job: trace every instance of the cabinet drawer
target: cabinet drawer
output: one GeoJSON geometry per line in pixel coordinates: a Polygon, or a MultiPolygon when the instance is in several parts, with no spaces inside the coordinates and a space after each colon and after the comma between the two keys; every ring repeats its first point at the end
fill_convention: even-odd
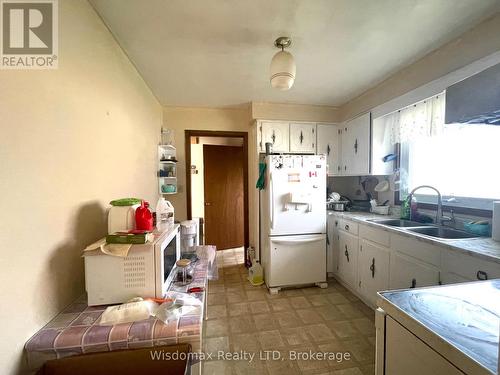
{"type": "Polygon", "coordinates": [[[390,235],[391,249],[395,250],[399,252],[433,265],[438,266],[440,265],[441,257],[441,248],[438,247],[423,241],[402,236],[396,235],[390,235]]]}
{"type": "Polygon", "coordinates": [[[442,250],[442,261],[443,269],[449,272],[463,277],[469,280],[479,280],[500,278],[500,264],[495,262],[491,262],[452,250],[442,250]]]}
{"type": "Polygon", "coordinates": [[[363,238],[387,247],[389,246],[390,242],[390,235],[388,232],[381,229],[374,228],[370,226],[364,225],[359,225],[359,236],[363,238]]]}
{"type": "Polygon", "coordinates": [[[358,234],[358,224],[350,220],[343,219],[339,219],[339,224],[338,222],[339,230],[340,230],[356,235],[358,234]]]}

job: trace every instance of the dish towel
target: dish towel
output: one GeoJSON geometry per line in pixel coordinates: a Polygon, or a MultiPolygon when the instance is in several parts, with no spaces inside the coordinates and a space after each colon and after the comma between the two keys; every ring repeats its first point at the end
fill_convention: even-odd
{"type": "Polygon", "coordinates": [[[262,162],[260,163],[259,164],[259,177],[256,184],[256,188],[260,189],[258,190],[263,190],[265,186],[265,172],[267,167],[266,163],[262,162]]]}

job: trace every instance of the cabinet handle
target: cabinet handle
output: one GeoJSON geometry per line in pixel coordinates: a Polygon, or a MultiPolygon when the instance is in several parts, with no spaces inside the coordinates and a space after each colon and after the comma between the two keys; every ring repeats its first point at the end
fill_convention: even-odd
{"type": "Polygon", "coordinates": [[[416,282],[417,282],[415,278],[413,278],[411,282],[411,284],[410,288],[416,288],[416,282]]]}
{"type": "Polygon", "coordinates": [[[339,173],[341,169],[340,164],[337,169],[338,169],[339,173]]]}
{"type": "Polygon", "coordinates": [[[304,136],[303,138],[303,133],[301,130],[299,140],[300,140],[300,144],[304,143],[303,142],[304,136]]]}
{"type": "Polygon", "coordinates": [[[354,146],[355,154],[357,154],[358,150],[358,142],[357,138],[356,138],[354,146]]]}
{"type": "Polygon", "coordinates": [[[327,146],[327,154],[329,157],[331,149],[329,143],[327,146]]]}
{"type": "Polygon", "coordinates": [[[478,280],[488,280],[488,276],[486,272],[481,270],[477,271],[477,272],[476,276],[478,280]]]}
{"type": "Polygon", "coordinates": [[[274,144],[276,139],[275,133],[274,129],[271,137],[271,139],[273,144],[274,144]]]}
{"type": "Polygon", "coordinates": [[[330,243],[329,237],[327,234],[326,239],[326,244],[329,245],[330,243]]]}
{"type": "Polygon", "coordinates": [[[344,255],[345,255],[347,259],[347,262],[351,261],[349,259],[349,254],[348,249],[346,244],[345,246],[345,251],[344,255]]]}
{"type": "Polygon", "coordinates": [[[338,225],[338,221],[336,219],[335,224],[336,228],[338,225]]]}
{"type": "Polygon", "coordinates": [[[345,230],[348,231],[349,231],[349,226],[347,223],[345,226],[345,230]]]}
{"type": "Polygon", "coordinates": [[[344,166],[344,170],[346,171],[347,170],[347,166],[344,166]]]}
{"type": "Polygon", "coordinates": [[[372,265],[371,263],[370,269],[372,276],[373,279],[375,275],[375,258],[372,259],[372,265]]]}

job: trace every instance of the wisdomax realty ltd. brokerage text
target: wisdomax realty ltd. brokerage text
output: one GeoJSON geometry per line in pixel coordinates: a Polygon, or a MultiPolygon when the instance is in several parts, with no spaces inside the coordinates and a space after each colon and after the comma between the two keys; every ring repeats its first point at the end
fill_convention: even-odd
{"type": "Polygon", "coordinates": [[[166,361],[189,360],[190,362],[207,361],[213,360],[216,361],[246,361],[250,363],[256,361],[334,361],[338,363],[351,360],[351,354],[348,352],[342,352],[300,351],[291,350],[287,351],[271,350],[263,350],[255,352],[249,351],[232,351],[196,352],[189,353],[176,351],[170,352],[163,350],[150,350],[151,360],[166,361]]]}

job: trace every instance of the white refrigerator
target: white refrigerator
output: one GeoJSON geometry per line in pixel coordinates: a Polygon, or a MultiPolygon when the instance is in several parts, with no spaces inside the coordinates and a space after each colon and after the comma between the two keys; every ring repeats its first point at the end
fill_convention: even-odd
{"type": "Polygon", "coordinates": [[[264,269],[265,282],[271,293],[276,293],[283,287],[310,284],[314,284],[326,288],[326,160],[324,155],[270,155],[265,157],[266,171],[264,188],[260,194],[260,225],[261,263],[264,269]]]}

